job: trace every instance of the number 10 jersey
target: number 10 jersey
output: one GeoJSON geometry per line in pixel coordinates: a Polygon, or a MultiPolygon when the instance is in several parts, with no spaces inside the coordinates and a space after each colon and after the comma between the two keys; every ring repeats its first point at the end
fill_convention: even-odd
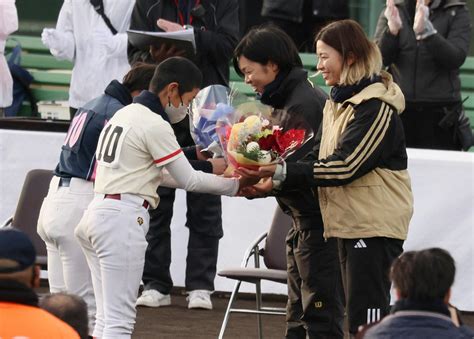
{"type": "Polygon", "coordinates": [[[95,193],[110,194],[126,193],[138,195],[149,202],[154,209],[158,205],[159,199],[156,191],[162,180],[162,166],[177,159],[183,155],[170,124],[159,115],[142,104],[135,103],[125,107],[117,112],[102,131],[99,140],[96,153],[96,158],[98,163],[95,184],[95,193]]]}

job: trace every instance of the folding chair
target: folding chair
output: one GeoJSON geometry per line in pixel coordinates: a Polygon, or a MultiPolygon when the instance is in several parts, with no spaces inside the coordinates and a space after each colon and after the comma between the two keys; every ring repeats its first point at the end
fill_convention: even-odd
{"type": "Polygon", "coordinates": [[[287,282],[286,247],[286,236],[289,230],[292,226],[292,220],[287,214],[286,216],[278,206],[275,211],[272,223],[269,230],[254,240],[246,251],[240,267],[223,270],[218,272],[218,275],[232,279],[237,280],[228,304],[219,335],[219,339],[222,339],[231,313],[249,313],[257,315],[258,337],[262,339],[262,326],[261,315],[286,315],[285,308],[266,307],[262,306],[261,280],[266,280],[286,284],[287,282]],[[242,282],[254,283],[256,287],[256,309],[241,309],[232,307],[240,288],[242,282]],[[254,257],[254,267],[247,267],[251,257],[254,257]],[[260,268],[260,258],[263,257],[266,268],[260,268]],[[261,247],[263,240],[266,240],[263,248],[261,247]]]}
{"type": "Polygon", "coordinates": [[[45,244],[39,236],[37,232],[37,223],[43,199],[46,197],[53,174],[52,170],[34,169],[27,173],[14,215],[6,220],[1,227],[14,227],[26,233],[32,241],[37,253],[37,262],[42,268],[46,268],[47,262],[47,253],[45,244]]]}

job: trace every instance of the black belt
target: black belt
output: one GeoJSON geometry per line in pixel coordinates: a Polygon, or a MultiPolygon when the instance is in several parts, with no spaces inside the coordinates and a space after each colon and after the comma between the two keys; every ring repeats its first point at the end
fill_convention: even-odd
{"type": "Polygon", "coordinates": [[[61,177],[59,181],[59,182],[58,186],[61,187],[68,187],[70,186],[71,178],[63,177],[61,177]]]}

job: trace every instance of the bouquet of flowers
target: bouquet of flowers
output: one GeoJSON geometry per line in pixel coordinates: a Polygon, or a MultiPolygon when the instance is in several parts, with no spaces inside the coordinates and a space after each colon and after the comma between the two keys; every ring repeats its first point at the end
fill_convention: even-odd
{"type": "Polygon", "coordinates": [[[215,112],[218,117],[216,125],[216,131],[230,166],[235,168],[240,167],[256,170],[261,166],[280,162],[296,151],[306,142],[313,137],[313,132],[309,125],[302,116],[295,113],[290,113],[283,110],[275,110],[258,102],[254,101],[244,103],[234,107],[223,105],[218,106],[215,112]]]}
{"type": "Polygon", "coordinates": [[[223,156],[224,152],[218,136],[216,130],[218,120],[225,118],[233,110],[231,106],[233,103],[243,99],[248,100],[242,95],[238,94],[230,88],[220,85],[212,85],[205,88],[201,89],[193,101],[190,110],[191,114],[190,125],[191,134],[196,144],[202,148],[202,151],[209,151],[216,156],[223,156]]]}
{"type": "Polygon", "coordinates": [[[280,162],[299,149],[302,145],[313,137],[313,131],[302,115],[284,110],[276,110],[257,101],[251,101],[244,95],[237,93],[231,89],[221,85],[213,85],[203,89],[198,93],[191,106],[191,133],[196,144],[202,147],[204,151],[210,151],[216,156],[225,156],[229,166],[226,173],[231,175],[233,168],[242,167],[255,170],[261,166],[280,162]]]}

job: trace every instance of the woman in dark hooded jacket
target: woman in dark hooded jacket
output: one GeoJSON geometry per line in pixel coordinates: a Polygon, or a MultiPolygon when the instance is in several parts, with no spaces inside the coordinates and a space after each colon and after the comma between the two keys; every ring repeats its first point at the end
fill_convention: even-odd
{"type": "MultiPolygon", "coordinates": [[[[323,239],[323,222],[316,192],[308,188],[282,192],[272,191],[284,212],[292,217],[293,225],[287,236],[288,301],[287,308],[287,325],[286,338],[343,338],[342,322],[344,309],[343,304],[343,292],[338,257],[336,239],[323,239]]],[[[295,126],[300,118],[304,118],[316,134],[322,119],[322,112],[327,96],[321,89],[313,87],[307,77],[307,73],[302,67],[302,63],[294,44],[286,33],[275,27],[270,26],[251,30],[241,41],[234,52],[234,67],[239,74],[245,77],[245,82],[251,85],[259,96],[261,102],[278,110],[284,110],[291,119],[283,119],[282,128],[287,129],[295,126]]],[[[304,156],[315,145],[315,140],[311,139],[285,161],[295,162],[304,156]]]]}

